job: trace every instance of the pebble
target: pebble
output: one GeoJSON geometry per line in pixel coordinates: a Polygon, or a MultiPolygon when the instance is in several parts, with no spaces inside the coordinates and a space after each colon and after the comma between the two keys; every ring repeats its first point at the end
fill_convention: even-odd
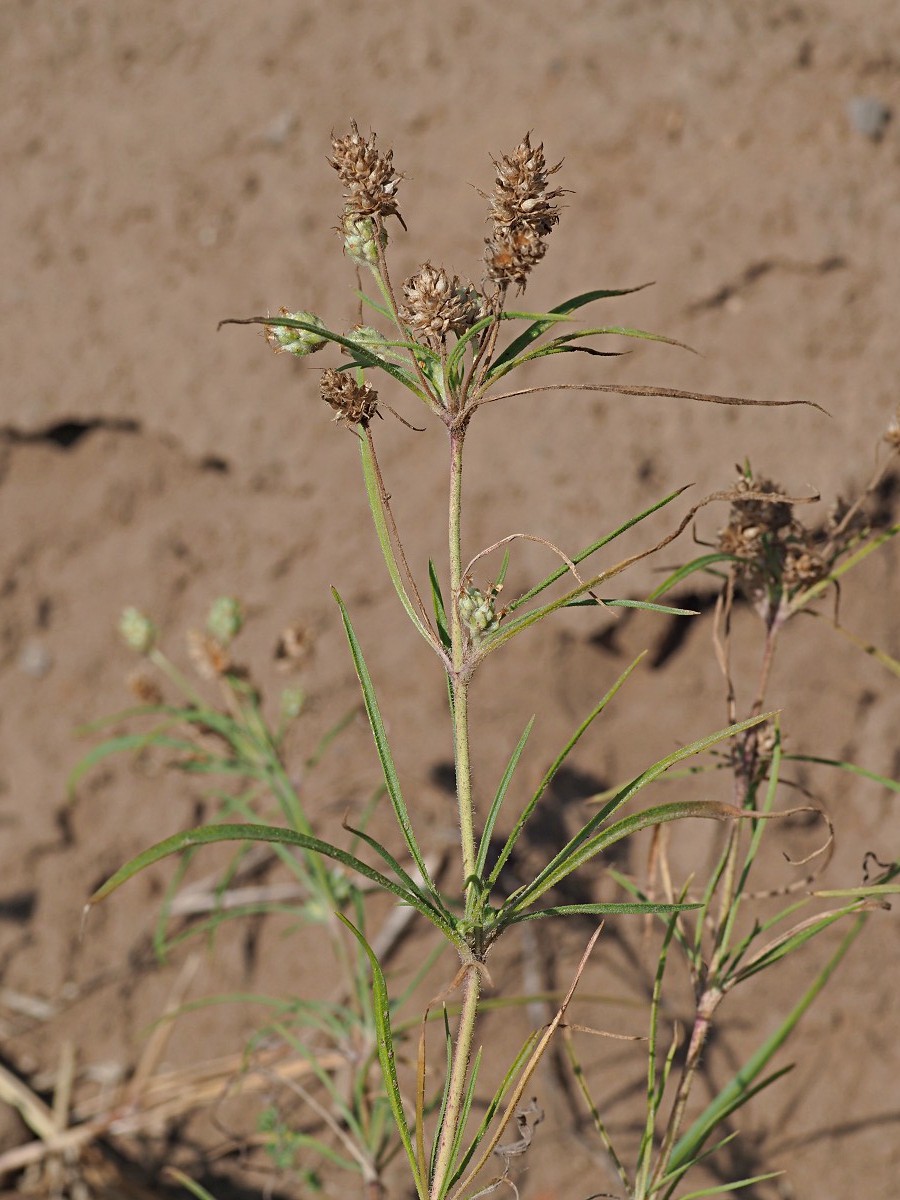
{"type": "Polygon", "coordinates": [[[33,678],[38,679],[45,677],[53,667],[53,658],[50,652],[42,642],[32,638],[25,642],[19,655],[18,665],[21,672],[33,678]]]}
{"type": "Polygon", "coordinates": [[[847,102],[847,115],[852,126],[859,133],[875,141],[879,141],[892,117],[892,112],[889,106],[877,98],[869,96],[854,96],[847,102]]]}

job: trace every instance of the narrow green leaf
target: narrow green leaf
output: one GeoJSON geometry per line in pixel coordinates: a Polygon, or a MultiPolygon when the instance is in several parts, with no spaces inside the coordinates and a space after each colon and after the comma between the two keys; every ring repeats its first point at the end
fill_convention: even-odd
{"type": "Polygon", "coordinates": [[[641,652],[622,673],[596,706],[581,723],[549,768],[510,833],[488,878],[489,889],[495,884],[519,837],[524,826],[560,768],[586,731],[614,697],[647,652],[641,652]]]}
{"type": "Polygon", "coordinates": [[[294,319],[280,316],[274,317],[267,317],[236,319],[226,319],[219,322],[219,327],[226,324],[260,324],[264,326],[295,328],[316,334],[346,349],[366,366],[383,370],[426,403],[430,403],[428,398],[414,378],[401,368],[379,356],[344,336],[327,329],[294,319]]]}
{"type": "Polygon", "coordinates": [[[540,1037],[540,1031],[534,1031],[527,1037],[518,1054],[506,1072],[485,1110],[482,1120],[461,1160],[451,1172],[447,1188],[448,1192],[462,1177],[472,1158],[483,1141],[491,1124],[521,1068],[531,1054],[540,1037]]]}
{"type": "Polygon", "coordinates": [[[717,1196],[725,1192],[732,1192],[748,1186],[784,1175],[785,1171],[776,1171],[745,1178],[729,1184],[718,1184],[714,1186],[686,1194],[679,1200],[699,1200],[703,1197],[717,1196]]]}
{"type": "Polygon", "coordinates": [[[88,900],[88,907],[97,904],[135,875],[149,866],[169,856],[194,847],[228,841],[263,842],[294,846],[328,857],[355,871],[416,909],[446,933],[444,918],[417,893],[413,893],[354,856],[329,843],[294,830],[270,825],[248,824],[223,824],[203,826],[180,832],[150,847],[132,859],[112,875],[88,900]]]}
{"type": "Polygon", "coordinates": [[[432,900],[422,894],[418,884],[401,865],[385,846],[363,830],[347,825],[347,831],[363,841],[372,848],[393,871],[404,887],[419,897],[422,904],[432,909],[443,918],[442,927],[447,936],[458,946],[462,946],[465,942],[456,932],[456,921],[438,895],[432,900]]]}
{"type": "Polygon", "coordinates": [[[339,918],[355,937],[364,951],[370,964],[374,1002],[373,1010],[378,1036],[377,1042],[378,1056],[394,1121],[406,1153],[420,1200],[427,1200],[428,1193],[427,1181],[422,1178],[410,1128],[403,1107],[395,1060],[390,1014],[390,1005],[385,979],[376,955],[367,941],[355,926],[339,913],[339,918]]]}
{"type": "Polygon", "coordinates": [[[492,801],[481,837],[476,863],[476,874],[481,878],[484,874],[491,836],[510,782],[535,722],[536,717],[532,716],[511,755],[492,801]]]}
{"type": "MultiPolygon", "coordinates": [[[[614,540],[647,518],[668,505],[686,491],[688,485],[677,489],[624,523],[608,534],[587,546],[573,557],[572,561],[577,565],[614,540]]],[[[521,596],[511,602],[509,612],[514,611],[550,586],[568,572],[567,565],[558,568],[544,579],[521,596]]]]}
{"type": "Polygon", "coordinates": [[[669,1161],[669,1171],[672,1172],[695,1157],[712,1130],[720,1123],[723,1113],[735,1111],[753,1083],[785,1042],[804,1014],[821,991],[864,926],[868,914],[863,914],[854,923],[830,959],[789,1015],[707,1107],[678,1142],[669,1161]]]}
{"type": "Polygon", "coordinates": [[[675,616],[695,616],[700,615],[697,610],[661,605],[646,601],[623,599],[613,599],[601,598],[597,601],[589,597],[574,600],[563,606],[568,607],[592,606],[597,607],[616,607],[637,609],[675,616]]]}
{"type": "Polygon", "coordinates": [[[434,640],[414,608],[402,579],[394,551],[393,542],[387,525],[382,498],[370,442],[367,437],[361,437],[359,441],[364,479],[368,501],[386,566],[394,588],[410,620],[429,645],[434,646],[434,640]]]}
{"type": "Polygon", "coordinates": [[[437,889],[429,874],[417,842],[403,797],[372,681],[346,607],[336,589],[332,589],[332,593],[339,606],[343,622],[363,694],[367,714],[395,816],[411,856],[430,892],[435,898],[439,897],[437,889]]]}
{"type": "Polygon", "coordinates": [[[198,747],[188,739],[169,736],[164,732],[178,723],[171,721],[140,734],[125,735],[108,739],[85,754],[71,771],[67,779],[67,792],[71,799],[81,779],[100,762],[110,756],[130,751],[140,752],[151,746],[160,746],[178,750],[187,754],[197,754],[198,747]]]}
{"type": "Polygon", "coordinates": [[[834,767],[873,781],[894,792],[900,792],[900,781],[876,773],[852,763],[820,756],[797,754],[784,754],[783,761],[803,762],[834,767]]]}
{"type": "MultiPolygon", "coordinates": [[[[489,378],[493,377],[494,371],[505,366],[508,362],[515,358],[545,332],[555,321],[538,318],[533,324],[511,342],[493,361],[489,378]]],[[[632,294],[652,285],[647,283],[636,287],[621,289],[603,289],[590,291],[571,298],[554,308],[549,316],[556,318],[561,315],[566,315],[588,304],[598,300],[632,294]]]]}
{"type": "Polygon", "coordinates": [[[446,611],[441,589],[434,561],[429,558],[429,577],[432,593],[432,599],[438,631],[442,643],[447,650],[451,647],[451,639],[446,615],[446,611]]]}
{"type": "MultiPolygon", "coordinates": [[[[603,806],[542,870],[531,883],[509,898],[505,906],[520,911],[548,889],[603,847],[603,842],[597,842],[594,836],[605,822],[636,793],[665,773],[670,767],[708,749],[712,746],[771,718],[774,714],[769,712],[732,725],[682,747],[659,760],[636,777],[603,806]],[[585,846],[590,841],[590,853],[584,854],[585,846]]],[[[668,805],[652,811],[660,813],[660,820],[651,819],[650,824],[675,819],[679,815],[668,805]]],[[[698,807],[689,801],[673,807],[683,809],[682,815],[690,815],[686,809],[698,807]]],[[[638,822],[642,813],[626,820],[638,822]]],[[[636,824],[629,832],[635,831],[644,826],[636,824]]],[[[714,815],[708,810],[697,815],[714,815]]]]}
{"type": "Polygon", "coordinates": [[[733,562],[735,556],[718,552],[701,556],[683,565],[671,574],[650,593],[648,600],[653,601],[665,594],[691,575],[700,571],[706,571],[713,565],[720,562],[733,562]]]}
{"type": "Polygon", "coordinates": [[[556,906],[517,914],[504,923],[504,926],[554,916],[562,916],[582,914],[599,915],[665,915],[700,908],[700,903],[671,904],[647,902],[611,902],[609,903],[588,903],[556,906]]]}
{"type": "Polygon", "coordinates": [[[210,1192],[177,1167],[168,1166],[164,1168],[163,1174],[180,1184],[198,1200],[217,1200],[210,1192]]]}

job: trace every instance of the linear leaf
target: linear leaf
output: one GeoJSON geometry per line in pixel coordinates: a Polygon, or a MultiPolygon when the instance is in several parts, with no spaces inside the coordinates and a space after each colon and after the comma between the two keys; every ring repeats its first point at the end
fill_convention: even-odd
{"type": "Polygon", "coordinates": [[[712,746],[771,718],[774,714],[770,712],[755,716],[715,732],[687,745],[660,759],[636,777],[605,804],[539,873],[531,883],[509,898],[506,904],[519,911],[585,860],[581,852],[585,845],[611,816],[634,795],[662,775],[672,766],[706,750],[712,746]]]}
{"type": "MultiPolygon", "coordinates": [[[[510,361],[515,358],[548,329],[553,324],[552,320],[538,319],[517,337],[494,359],[489,377],[494,377],[493,373],[498,368],[502,368],[510,361]]],[[[556,317],[569,314],[577,309],[597,300],[627,295],[637,292],[651,285],[649,282],[636,287],[621,289],[606,289],[594,290],[575,296],[555,307],[549,315],[556,317]]]]}
{"type": "Polygon", "coordinates": [[[724,1113],[734,1111],[753,1083],[784,1043],[804,1014],[821,991],[864,926],[868,914],[863,914],[857,919],[825,966],[784,1021],[719,1093],[677,1143],[668,1165],[670,1173],[695,1157],[712,1130],[718,1125],[724,1113]]]}
{"type": "Polygon", "coordinates": [[[697,558],[683,565],[671,574],[650,593],[648,600],[653,601],[665,594],[678,584],[696,572],[706,570],[715,563],[729,561],[734,561],[735,555],[720,553],[711,553],[697,558]]]}
{"type": "Polygon", "coordinates": [[[437,889],[430,876],[417,842],[403,797],[372,681],[346,607],[336,589],[332,589],[332,593],[339,606],[345,630],[362,690],[367,714],[395,816],[410,853],[432,895],[439,900],[437,889]]]}
{"type": "Polygon", "coordinates": [[[667,915],[700,907],[699,903],[670,904],[666,903],[638,902],[612,902],[608,903],[588,903],[557,906],[516,914],[503,924],[508,925],[555,916],[561,916],[585,914],[594,915],[667,915]]]}
{"type": "Polygon", "coordinates": [[[428,1193],[427,1182],[421,1174],[411,1132],[403,1106],[396,1067],[390,1015],[390,1005],[385,979],[376,955],[367,941],[355,926],[339,913],[339,918],[355,937],[366,954],[371,968],[374,1003],[373,1011],[376,1024],[378,1056],[395,1124],[406,1152],[420,1200],[427,1200],[428,1193]]]}
{"type": "MultiPolygon", "coordinates": [[[[677,489],[627,521],[608,534],[587,546],[572,558],[573,563],[577,565],[645,519],[663,508],[679,497],[691,484],[677,489]]],[[[513,611],[540,593],[567,573],[568,566],[558,568],[539,583],[509,604],[509,611],[513,611]]]]}
{"type": "Polygon", "coordinates": [[[367,437],[360,437],[360,453],[367,496],[377,535],[390,578],[398,597],[411,621],[429,645],[434,645],[434,640],[415,610],[403,583],[394,550],[394,546],[385,516],[383,500],[372,453],[372,447],[367,437]]]}
{"type": "Polygon", "coordinates": [[[279,316],[275,317],[268,316],[237,319],[226,319],[219,322],[219,327],[228,324],[260,324],[266,326],[298,329],[315,334],[343,347],[366,366],[373,368],[380,368],[393,377],[406,388],[428,404],[429,400],[413,377],[397,365],[388,361],[348,338],[325,328],[291,318],[279,316]]]}
{"type": "Polygon", "coordinates": [[[549,785],[570,753],[586,731],[620,689],[646,653],[642,651],[622,673],[601,700],[582,722],[551,765],[511,831],[488,878],[489,888],[495,884],[519,837],[523,828],[549,785]]]}
{"type": "Polygon", "coordinates": [[[493,799],[486,819],[479,846],[475,869],[479,879],[484,874],[491,836],[510,782],[535,722],[533,715],[527,725],[508,762],[493,799]]]}
{"type": "Polygon", "coordinates": [[[417,893],[413,893],[354,856],[329,843],[294,830],[276,826],[256,824],[223,824],[203,826],[177,833],[155,844],[127,862],[90,896],[87,907],[98,903],[139,872],[162,859],[193,847],[228,841],[266,842],[294,846],[328,857],[357,872],[419,911],[443,931],[445,919],[417,893]]]}

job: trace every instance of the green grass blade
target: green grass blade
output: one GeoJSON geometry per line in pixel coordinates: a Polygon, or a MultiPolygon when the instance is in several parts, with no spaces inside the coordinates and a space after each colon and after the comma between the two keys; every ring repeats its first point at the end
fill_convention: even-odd
{"type": "Polygon", "coordinates": [[[402,884],[413,894],[419,896],[421,903],[438,912],[444,919],[443,930],[458,945],[462,945],[462,940],[456,934],[456,921],[438,895],[431,899],[423,895],[418,884],[401,865],[388,849],[366,832],[347,825],[347,830],[372,848],[393,871],[402,884]]]}
{"type": "Polygon", "coordinates": [[[900,793],[900,781],[876,773],[852,763],[820,756],[797,754],[785,754],[782,761],[801,762],[823,765],[837,768],[873,781],[894,792],[900,793]]]}
{"type": "Polygon", "coordinates": [[[387,524],[381,492],[372,452],[372,446],[367,436],[359,439],[365,488],[377,535],[387,569],[396,593],[412,623],[430,645],[434,645],[433,636],[427,629],[412,603],[404,585],[396,558],[392,539],[387,524]]]}
{"type": "Polygon", "coordinates": [[[362,690],[367,714],[395,816],[411,856],[432,895],[437,896],[437,889],[429,874],[415,836],[403,797],[373,685],[346,607],[336,589],[331,590],[339,606],[345,630],[362,690]]]}
{"type": "Polygon", "coordinates": [[[331,330],[291,318],[281,316],[267,317],[236,319],[227,319],[219,322],[219,327],[226,324],[260,324],[264,326],[294,328],[315,334],[342,347],[366,367],[382,369],[426,403],[430,403],[428,398],[414,378],[402,368],[370,351],[356,342],[331,330]]]}
{"type": "Polygon", "coordinates": [[[635,609],[676,616],[700,616],[698,610],[662,605],[646,601],[627,599],[613,599],[601,598],[599,601],[589,597],[573,600],[562,607],[579,607],[586,606],[613,608],[617,607],[635,609]]]}
{"type": "Polygon", "coordinates": [[[670,1173],[695,1158],[712,1130],[720,1123],[723,1113],[734,1112],[749,1089],[790,1035],[804,1014],[822,990],[862,929],[868,914],[863,914],[854,923],[830,959],[789,1015],[707,1107],[675,1146],[668,1165],[670,1173]]]}
{"type": "Polygon", "coordinates": [[[503,927],[521,922],[542,919],[548,917],[582,914],[597,915],[656,915],[665,916],[680,912],[700,908],[700,903],[685,903],[681,904],[667,903],[641,902],[630,902],[587,903],[555,906],[543,909],[519,913],[510,917],[508,921],[503,922],[503,927]]]}
{"type": "Polygon", "coordinates": [[[711,1187],[685,1194],[679,1200],[699,1200],[703,1197],[717,1196],[727,1192],[732,1192],[748,1186],[784,1175],[785,1171],[775,1171],[747,1178],[727,1184],[718,1184],[711,1187]]]}
{"type": "MultiPolygon", "coordinates": [[[[627,521],[608,534],[587,546],[572,558],[573,563],[577,565],[620,536],[644,520],[668,505],[684,493],[687,487],[680,487],[627,521]]],[[[508,607],[510,612],[514,611],[522,605],[535,597],[559,579],[568,573],[568,566],[561,566],[521,596],[511,602],[508,607]]]]}
{"type": "Polygon", "coordinates": [[[540,1031],[535,1031],[528,1036],[497,1088],[486,1108],[482,1119],[465,1153],[450,1175],[448,1186],[448,1191],[458,1183],[486,1135],[489,1127],[521,1069],[528,1059],[537,1043],[540,1036],[540,1031]]]}
{"type": "Polygon", "coordinates": [[[717,563],[734,561],[734,555],[716,552],[701,556],[683,565],[671,574],[650,593],[648,600],[653,601],[665,594],[691,575],[701,571],[706,571],[713,565],[717,563]]]}
{"type": "Polygon", "coordinates": [[[131,751],[140,752],[151,746],[162,746],[179,750],[190,755],[197,754],[197,746],[187,739],[168,736],[164,731],[176,725],[178,721],[171,721],[140,734],[125,735],[108,739],[86,753],[79,761],[69,774],[66,784],[68,796],[72,797],[81,779],[99,763],[110,756],[131,751]]]}
{"type": "Polygon", "coordinates": [[[374,1004],[374,1015],[378,1037],[378,1056],[394,1122],[406,1153],[417,1191],[420,1200],[427,1200],[428,1194],[427,1182],[421,1174],[411,1131],[403,1107],[396,1066],[390,1015],[390,1005],[385,979],[376,955],[367,941],[351,922],[338,913],[339,918],[357,940],[364,951],[370,963],[374,1004]]]}
{"type": "Polygon", "coordinates": [[[327,842],[283,827],[255,824],[228,824],[203,826],[180,832],[150,847],[127,862],[90,896],[87,907],[97,904],[142,870],[167,857],[193,847],[229,841],[264,842],[298,847],[335,860],[375,883],[384,890],[396,896],[405,904],[411,905],[446,933],[445,920],[430,903],[425,902],[419,893],[413,893],[354,856],[327,842]]]}
{"type": "Polygon", "coordinates": [[[445,606],[435,565],[433,560],[429,558],[429,577],[436,622],[441,641],[445,648],[449,650],[451,645],[451,641],[445,606]]]}
{"type": "MultiPolygon", "coordinates": [[[[715,732],[687,745],[660,759],[636,777],[603,806],[539,873],[533,881],[506,902],[518,912],[603,847],[603,843],[596,840],[595,834],[608,819],[634,795],[662,775],[672,766],[705,751],[712,746],[771,718],[772,712],[758,715],[715,732]],[[590,853],[584,853],[585,845],[590,842],[590,853]]],[[[675,805],[665,805],[656,810],[650,810],[649,823],[656,824],[678,818],[674,810],[681,808],[684,816],[694,815],[691,810],[696,809],[699,816],[714,816],[712,809],[718,809],[721,816],[728,806],[718,805],[712,802],[681,802],[675,805]],[[655,819],[651,813],[659,813],[659,818],[655,819]]],[[[635,822],[628,832],[634,832],[646,826],[639,824],[644,813],[625,820],[635,822]]],[[[622,830],[622,822],[616,829],[622,830]]]]}
{"type": "Polygon", "coordinates": [[[795,596],[791,602],[791,611],[797,611],[804,607],[867,557],[873,552],[900,532],[900,524],[895,524],[874,537],[832,570],[826,577],[820,580],[805,591],[795,596]]]}
{"type": "Polygon", "coordinates": [[[481,878],[484,874],[491,836],[510,782],[534,725],[536,717],[532,716],[510,757],[493,799],[486,819],[479,846],[476,862],[476,874],[481,878]]]}
{"type": "Polygon", "coordinates": [[[548,316],[554,319],[538,319],[504,348],[494,360],[487,378],[492,379],[506,373],[505,369],[508,363],[519,355],[553,325],[555,320],[597,300],[622,296],[635,293],[651,285],[647,283],[633,288],[593,290],[573,297],[554,308],[548,316]]]}
{"type": "Polygon", "coordinates": [[[430,1185],[434,1177],[438,1149],[445,1119],[452,1070],[453,1042],[446,1005],[442,1009],[446,1054],[446,1061],[444,1077],[444,1082],[436,1127],[432,1141],[432,1148],[430,1157],[428,1181],[430,1185]]]}
{"type": "Polygon", "coordinates": [[[489,889],[495,884],[519,837],[526,823],[558,771],[586,731],[614,697],[647,652],[641,652],[622,673],[601,700],[582,722],[548,769],[509,835],[488,878],[489,889]]]}
{"type": "Polygon", "coordinates": [[[210,1192],[177,1167],[168,1166],[164,1169],[163,1174],[178,1183],[199,1200],[217,1200],[210,1192]]]}

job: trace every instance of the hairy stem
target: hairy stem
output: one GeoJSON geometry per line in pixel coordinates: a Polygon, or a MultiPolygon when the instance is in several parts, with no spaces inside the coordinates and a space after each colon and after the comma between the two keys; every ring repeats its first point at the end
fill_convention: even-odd
{"type": "Polygon", "coordinates": [[[451,435],[451,454],[449,520],[450,597],[449,609],[454,707],[453,717],[456,785],[459,812],[464,890],[468,889],[470,877],[474,874],[476,861],[469,749],[468,688],[465,637],[459,611],[459,597],[462,589],[461,518],[462,461],[464,431],[454,431],[451,435]]]}
{"type": "Polygon", "coordinates": [[[431,1200],[441,1200],[446,1193],[452,1166],[451,1157],[463,1103],[477,1016],[481,982],[481,970],[473,963],[466,973],[463,999],[454,1051],[445,1113],[440,1132],[431,1191],[431,1200]]]}

